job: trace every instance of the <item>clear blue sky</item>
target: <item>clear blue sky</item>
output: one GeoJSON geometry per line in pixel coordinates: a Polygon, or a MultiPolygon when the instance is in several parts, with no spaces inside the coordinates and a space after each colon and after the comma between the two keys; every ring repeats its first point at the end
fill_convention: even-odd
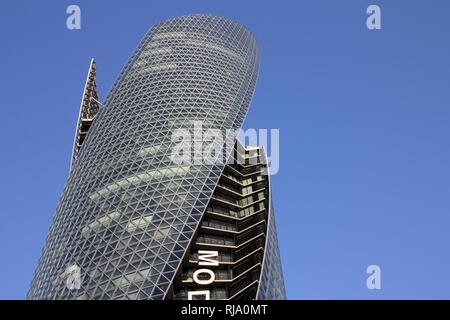
{"type": "Polygon", "coordinates": [[[450,1],[312,0],[294,1],[202,0],[126,1],[15,1],[0,1],[0,56],[1,136],[0,193],[1,197],[0,250],[0,298],[24,298],[67,176],[75,124],[83,86],[90,58],[97,58],[100,95],[104,98],[124,64],[146,31],[159,20],[190,13],[214,13],[238,20],[252,30],[259,42],[261,59],[260,74],[255,95],[245,126],[257,128],[279,128],[281,139],[280,173],[272,177],[279,238],[288,297],[292,299],[328,298],[346,299],[411,298],[450,298],[450,27],[449,23],[450,1]],[[366,9],[369,4],[378,4],[382,10],[382,30],[370,32],[366,27],[366,9]],[[69,4],[79,4],[82,15],[82,29],[76,32],[66,29],[66,9],[69,4]],[[382,290],[366,289],[366,267],[372,264],[380,265],[382,272],[382,290]]]}

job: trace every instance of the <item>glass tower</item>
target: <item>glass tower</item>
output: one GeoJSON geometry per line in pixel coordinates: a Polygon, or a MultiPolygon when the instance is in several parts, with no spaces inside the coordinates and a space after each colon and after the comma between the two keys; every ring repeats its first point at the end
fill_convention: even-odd
{"type": "MultiPolygon", "coordinates": [[[[173,151],[179,144],[172,136],[178,130],[189,130],[199,122],[204,130],[212,129],[222,132],[239,129],[245,117],[254,90],[258,72],[258,49],[254,36],[240,24],[222,17],[207,15],[188,15],[161,22],[148,32],[123,69],[103,105],[99,102],[95,76],[95,61],[91,62],[84,90],[76,132],[70,174],[58,205],[27,298],[32,299],[284,299],[285,295],[267,167],[263,148],[244,147],[231,137],[234,147],[224,149],[225,163],[197,161],[178,164],[173,161],[173,151]],[[240,157],[241,162],[229,161],[240,157]]],[[[203,140],[194,133],[193,145],[203,140]]],[[[192,160],[199,154],[192,150],[192,160]]]]}

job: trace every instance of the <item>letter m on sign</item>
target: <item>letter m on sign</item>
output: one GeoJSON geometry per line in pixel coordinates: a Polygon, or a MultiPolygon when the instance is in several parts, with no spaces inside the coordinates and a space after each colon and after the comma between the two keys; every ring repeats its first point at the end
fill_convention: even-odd
{"type": "Polygon", "coordinates": [[[198,252],[199,262],[198,264],[201,266],[217,266],[219,265],[219,261],[217,259],[218,255],[218,251],[199,250],[198,252]]]}

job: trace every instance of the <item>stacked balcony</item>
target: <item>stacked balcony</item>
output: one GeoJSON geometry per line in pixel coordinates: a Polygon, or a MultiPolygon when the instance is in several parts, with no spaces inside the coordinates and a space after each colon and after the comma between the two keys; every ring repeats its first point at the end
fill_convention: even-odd
{"type": "Polygon", "coordinates": [[[189,250],[175,279],[172,290],[168,294],[167,299],[206,299],[201,295],[194,295],[189,298],[189,292],[208,290],[208,299],[247,300],[252,300],[256,298],[263,260],[267,231],[269,195],[268,179],[264,169],[266,167],[261,148],[244,148],[238,144],[232,156],[233,162],[226,165],[207,208],[197,232],[192,241],[189,250]],[[217,265],[208,268],[214,273],[213,281],[205,285],[199,284],[197,280],[206,280],[211,279],[211,275],[206,273],[199,275],[196,280],[193,273],[199,269],[199,252],[217,252],[217,265]]]}

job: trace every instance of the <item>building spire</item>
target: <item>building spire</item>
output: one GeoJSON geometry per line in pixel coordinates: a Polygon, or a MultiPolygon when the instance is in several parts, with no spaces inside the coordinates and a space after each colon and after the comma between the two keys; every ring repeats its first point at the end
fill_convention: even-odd
{"type": "Polygon", "coordinates": [[[78,155],[84,141],[96,115],[100,109],[101,104],[98,100],[98,92],[96,80],[96,63],[94,59],[91,59],[90,65],[85,84],[81,102],[80,106],[80,110],[77,123],[74,141],[74,143],[71,161],[71,168],[78,155]]]}

